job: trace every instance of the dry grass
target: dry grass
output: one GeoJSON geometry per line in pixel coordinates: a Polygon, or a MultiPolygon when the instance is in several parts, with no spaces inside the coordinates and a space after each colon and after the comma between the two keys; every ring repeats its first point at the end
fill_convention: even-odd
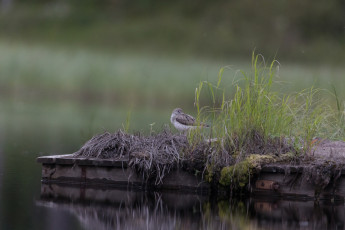
{"type": "Polygon", "coordinates": [[[189,146],[186,136],[174,134],[167,130],[155,135],[144,136],[140,134],[132,135],[119,130],[118,132],[112,133],[107,132],[103,134],[97,135],[83,145],[81,149],[73,154],[77,157],[81,157],[107,159],[129,159],[129,166],[135,169],[138,173],[142,175],[145,180],[154,180],[155,184],[160,184],[165,175],[170,172],[170,170],[178,165],[181,161],[181,155],[189,146]]]}
{"type": "Polygon", "coordinates": [[[264,140],[258,133],[249,134],[246,142],[226,143],[210,143],[202,140],[197,143],[189,143],[186,135],[174,134],[167,129],[157,134],[146,136],[139,134],[129,134],[120,130],[114,133],[107,132],[95,136],[84,144],[81,149],[74,153],[74,157],[80,157],[121,160],[128,160],[131,167],[146,181],[152,181],[157,185],[162,183],[165,176],[173,169],[180,167],[194,174],[200,173],[203,176],[206,171],[208,176],[213,175],[215,181],[219,181],[219,174],[222,168],[234,164],[239,160],[235,157],[237,149],[247,149],[247,152],[254,152],[262,154],[269,154],[273,153],[277,154],[289,152],[295,149],[285,140],[279,140],[276,138],[268,140],[264,140]],[[240,148],[240,144],[245,145],[240,148]]]}

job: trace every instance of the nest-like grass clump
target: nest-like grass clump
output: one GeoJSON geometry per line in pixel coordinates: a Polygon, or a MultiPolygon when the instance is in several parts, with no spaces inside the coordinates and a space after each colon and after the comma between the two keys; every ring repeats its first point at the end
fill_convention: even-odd
{"type": "Polygon", "coordinates": [[[114,133],[110,133],[108,132],[95,136],[83,145],[80,150],[74,153],[74,157],[82,157],[104,159],[110,159],[119,160],[123,159],[129,161],[129,166],[133,168],[147,180],[153,179],[155,184],[160,184],[165,175],[173,168],[177,167],[182,160],[181,153],[185,152],[189,147],[186,135],[174,134],[167,130],[154,135],[144,136],[140,134],[128,134],[120,130],[114,133]]]}

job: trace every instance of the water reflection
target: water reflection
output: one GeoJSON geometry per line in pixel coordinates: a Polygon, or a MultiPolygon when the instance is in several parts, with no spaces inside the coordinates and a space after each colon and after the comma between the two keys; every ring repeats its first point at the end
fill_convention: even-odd
{"type": "Polygon", "coordinates": [[[236,205],[232,206],[227,202],[220,202],[217,204],[209,201],[208,197],[189,194],[129,191],[110,189],[112,190],[99,190],[91,188],[65,187],[57,185],[47,185],[43,184],[42,187],[41,199],[36,204],[54,209],[62,209],[76,216],[83,228],[88,229],[185,229],[242,229],[243,226],[248,227],[252,224],[247,221],[249,216],[245,213],[247,209],[245,204],[240,202],[236,205]],[[234,216],[231,212],[235,210],[231,207],[237,207],[234,216]]]}
{"type": "Polygon", "coordinates": [[[71,214],[76,217],[83,229],[210,229],[307,229],[344,229],[344,210],[342,205],[322,203],[318,204],[312,201],[301,202],[293,201],[272,200],[268,201],[263,199],[253,198],[245,200],[218,200],[212,201],[206,196],[200,196],[193,194],[183,194],[162,192],[145,192],[120,190],[112,189],[108,190],[80,187],[66,187],[58,185],[41,184],[41,197],[36,204],[52,210],[60,210],[71,214]]]}
{"type": "Polygon", "coordinates": [[[308,230],[321,229],[344,229],[344,211],[343,204],[321,203],[316,203],[313,201],[284,201],[280,200],[274,201],[256,200],[252,200],[255,212],[255,218],[259,226],[265,229],[304,229],[308,230]]]}

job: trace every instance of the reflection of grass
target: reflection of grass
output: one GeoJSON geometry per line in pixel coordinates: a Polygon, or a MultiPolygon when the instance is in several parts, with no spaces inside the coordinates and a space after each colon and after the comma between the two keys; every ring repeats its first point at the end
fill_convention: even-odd
{"type": "MultiPolygon", "coordinates": [[[[170,108],[179,106],[185,107],[193,105],[193,91],[200,80],[216,81],[218,69],[224,64],[233,64],[231,68],[224,72],[224,84],[230,85],[238,68],[246,69],[246,64],[230,62],[217,63],[205,60],[179,59],[172,57],[147,56],[130,54],[108,54],[76,50],[63,50],[42,46],[33,46],[0,42],[0,91],[3,96],[39,99],[49,99],[53,101],[60,100],[77,100],[78,102],[116,104],[128,105],[161,106],[165,105],[170,108]]],[[[287,66],[283,65],[280,71],[278,80],[283,83],[278,86],[280,91],[293,91],[308,87],[312,84],[322,87],[329,88],[329,83],[335,85],[340,98],[343,97],[341,87],[343,69],[320,67],[287,66]],[[284,82],[293,82],[288,85],[284,82]]]]}

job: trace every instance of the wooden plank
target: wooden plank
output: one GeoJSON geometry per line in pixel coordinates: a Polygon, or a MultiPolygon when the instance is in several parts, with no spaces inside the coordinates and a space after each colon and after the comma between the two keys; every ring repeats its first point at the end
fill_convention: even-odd
{"type": "MultiPolygon", "coordinates": [[[[175,170],[166,175],[164,179],[160,185],[155,185],[153,181],[146,181],[135,173],[132,169],[128,167],[128,160],[124,159],[118,160],[100,159],[76,158],[71,155],[60,155],[41,157],[37,158],[37,162],[42,163],[42,178],[44,183],[74,184],[82,184],[88,186],[102,186],[121,187],[125,188],[129,186],[138,188],[168,190],[176,190],[190,192],[197,192],[208,193],[210,190],[210,185],[194,175],[181,170],[175,170]]],[[[316,191],[316,188],[309,182],[303,181],[302,174],[305,166],[301,165],[294,166],[279,164],[270,164],[263,167],[260,173],[251,184],[251,195],[260,196],[277,197],[286,199],[309,200],[319,199],[321,200],[344,201],[345,197],[345,169],[342,170],[340,178],[334,183],[330,183],[319,195],[316,191]],[[262,183],[255,183],[256,179],[262,183]]]]}
{"type": "Polygon", "coordinates": [[[69,154],[65,155],[60,155],[44,156],[39,157],[35,160],[39,163],[46,164],[54,164],[56,163],[56,159],[63,158],[67,161],[64,161],[69,164],[74,164],[74,159],[75,159],[72,154],[69,154]]]}
{"type": "Polygon", "coordinates": [[[320,189],[315,186],[311,183],[303,180],[302,174],[303,170],[303,166],[293,167],[285,167],[285,170],[290,170],[290,172],[285,174],[283,168],[279,166],[275,165],[269,165],[258,175],[257,180],[265,180],[275,182],[279,185],[279,189],[275,190],[271,189],[267,189],[263,186],[255,184],[252,185],[251,193],[255,196],[265,197],[278,197],[286,199],[309,200],[327,200],[331,202],[344,202],[345,198],[345,175],[341,174],[339,178],[335,182],[331,181],[323,190],[319,191],[320,189]]]}
{"type": "Polygon", "coordinates": [[[315,189],[310,183],[306,183],[302,181],[301,174],[297,173],[294,173],[287,175],[280,173],[261,172],[258,176],[257,180],[262,180],[273,181],[279,184],[279,189],[275,190],[270,190],[257,188],[253,183],[252,194],[259,196],[282,197],[291,199],[308,200],[313,200],[315,196],[315,189]]]}
{"type": "Polygon", "coordinates": [[[69,178],[73,178],[77,180],[94,179],[106,180],[118,182],[137,182],[139,181],[136,177],[131,175],[133,174],[130,169],[126,168],[122,169],[117,167],[100,167],[80,165],[72,165],[74,166],[66,165],[60,165],[42,164],[42,178],[48,180],[50,179],[55,180],[59,179],[63,180],[69,178]]]}
{"type": "Polygon", "coordinates": [[[47,164],[42,164],[42,179],[43,183],[52,183],[76,185],[77,184],[82,184],[86,186],[98,186],[104,184],[105,186],[116,187],[131,187],[152,189],[171,190],[176,190],[197,193],[208,193],[210,189],[209,184],[203,181],[194,175],[182,170],[175,170],[168,174],[160,185],[155,185],[153,181],[146,181],[130,168],[90,166],[84,165],[69,165],[47,164]]]}
{"type": "Polygon", "coordinates": [[[272,164],[270,164],[262,167],[261,172],[276,173],[284,173],[287,171],[289,171],[291,173],[299,173],[303,172],[303,169],[304,167],[300,165],[296,166],[292,165],[272,164]]]}
{"type": "Polygon", "coordinates": [[[75,161],[77,165],[93,166],[108,167],[112,167],[127,168],[128,166],[128,161],[127,159],[121,160],[101,159],[97,159],[91,158],[92,159],[80,158],[76,158],[75,161]]]}
{"type": "Polygon", "coordinates": [[[37,162],[43,164],[49,164],[70,165],[75,165],[73,164],[79,165],[92,166],[113,167],[119,167],[124,168],[128,167],[128,159],[115,160],[113,159],[106,159],[84,158],[78,158],[73,156],[73,154],[68,154],[66,155],[61,155],[45,156],[39,157],[37,158],[37,162]]]}

